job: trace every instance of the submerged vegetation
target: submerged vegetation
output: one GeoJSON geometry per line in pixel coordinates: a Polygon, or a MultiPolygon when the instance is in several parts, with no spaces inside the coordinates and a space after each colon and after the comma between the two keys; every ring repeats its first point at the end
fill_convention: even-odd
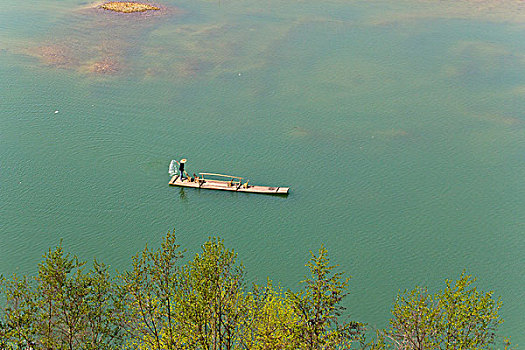
{"type": "MultiPolygon", "coordinates": [[[[202,245],[202,251],[186,264],[181,263],[184,252],[176,242],[174,233],[168,233],[160,248],[154,251],[147,248],[133,257],[131,270],[111,278],[107,266],[95,260],[90,270],[86,270],[85,263],[65,252],[61,245],[47,253],[39,266],[38,274],[35,278],[13,275],[11,279],[1,278],[0,349],[120,349],[124,347],[136,349],[383,349],[490,349],[500,340],[496,335],[497,327],[503,322],[498,313],[502,302],[493,299],[493,292],[479,292],[472,284],[475,280],[463,273],[457,282],[446,281],[446,289],[432,295],[424,287],[398,294],[388,329],[377,331],[377,336],[369,342],[365,341],[366,325],[356,321],[349,321],[341,302],[347,294],[349,278],[336,271],[337,265],[332,265],[324,247],[312,254],[306,265],[310,271],[299,292],[285,291],[268,280],[266,285],[246,286],[244,266],[239,261],[235,252],[226,248],[222,240],[211,238],[202,245]]],[[[506,349],[510,344],[504,340],[506,349]]]]}
{"type": "Polygon", "coordinates": [[[147,4],[135,2],[120,2],[116,1],[114,2],[110,2],[102,4],[100,8],[116,12],[125,13],[143,12],[153,10],[160,10],[160,8],[147,4]]]}

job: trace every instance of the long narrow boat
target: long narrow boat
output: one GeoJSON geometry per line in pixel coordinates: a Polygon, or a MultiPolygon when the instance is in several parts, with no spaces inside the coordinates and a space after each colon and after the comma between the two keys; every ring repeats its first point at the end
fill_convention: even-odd
{"type": "Polygon", "coordinates": [[[199,173],[199,176],[191,177],[181,180],[178,174],[172,176],[169,185],[183,187],[200,188],[205,189],[222,190],[236,192],[256,193],[261,194],[287,195],[290,187],[272,187],[266,186],[250,185],[248,181],[241,177],[212,173],[199,173]]]}

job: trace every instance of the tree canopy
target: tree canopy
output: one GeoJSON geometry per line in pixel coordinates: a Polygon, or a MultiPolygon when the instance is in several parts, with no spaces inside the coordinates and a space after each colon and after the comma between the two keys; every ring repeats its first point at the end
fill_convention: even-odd
{"type": "Polygon", "coordinates": [[[331,261],[324,245],[305,262],[308,272],[299,291],[286,290],[268,279],[265,285],[247,285],[245,269],[234,250],[227,248],[220,238],[209,238],[191,260],[184,262],[185,251],[177,244],[175,234],[169,231],[158,249],[152,250],[147,247],[132,258],[131,269],[112,277],[107,266],[94,259],[89,270],[85,262],[64,251],[61,244],[44,255],[36,277],[14,275],[0,280],[0,349],[87,349],[200,349],[204,350],[267,349],[327,350],[359,348],[382,349],[491,349],[502,343],[507,349],[511,344],[497,335],[497,328],[503,321],[499,314],[501,300],[494,298],[494,293],[479,291],[474,285],[475,279],[463,272],[457,281],[446,280],[444,289],[433,294],[423,287],[399,293],[395,301],[389,326],[368,343],[364,340],[367,324],[351,320],[342,303],[349,292],[349,278],[331,261]]]}

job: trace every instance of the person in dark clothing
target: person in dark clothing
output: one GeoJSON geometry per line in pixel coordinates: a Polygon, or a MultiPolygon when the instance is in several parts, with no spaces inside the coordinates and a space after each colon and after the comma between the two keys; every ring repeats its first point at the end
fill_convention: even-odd
{"type": "Polygon", "coordinates": [[[184,167],[187,160],[188,159],[181,159],[179,163],[180,178],[182,182],[183,181],[185,177],[184,167]]]}

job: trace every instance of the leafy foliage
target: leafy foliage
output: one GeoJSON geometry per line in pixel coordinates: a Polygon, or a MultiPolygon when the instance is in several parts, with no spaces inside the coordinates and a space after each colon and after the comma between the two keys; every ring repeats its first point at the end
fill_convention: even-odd
{"type": "Polygon", "coordinates": [[[275,288],[269,279],[265,287],[254,286],[250,300],[251,306],[248,311],[246,332],[244,334],[243,344],[246,349],[284,349],[301,349],[301,343],[295,335],[295,330],[300,321],[300,319],[296,311],[294,303],[287,293],[284,293],[281,288],[275,288]]]}
{"type": "MultiPolygon", "coordinates": [[[[415,349],[490,349],[495,348],[497,340],[496,332],[499,325],[503,322],[498,313],[502,304],[500,299],[493,300],[493,292],[485,292],[479,291],[473,285],[475,279],[463,272],[458,280],[454,282],[446,280],[446,288],[433,295],[425,288],[417,287],[410,291],[398,294],[392,313],[393,317],[390,322],[390,327],[382,334],[381,341],[377,343],[374,348],[415,349]]],[[[503,341],[506,348],[510,345],[508,341],[503,341]]]]}
{"type": "Polygon", "coordinates": [[[240,346],[245,318],[248,312],[248,304],[244,281],[244,267],[236,262],[237,254],[232,250],[226,249],[222,240],[213,237],[202,246],[202,252],[196,255],[192,261],[184,267],[181,277],[181,287],[179,297],[180,306],[179,311],[183,333],[189,336],[184,348],[213,349],[232,349],[240,346]]]}
{"type": "Polygon", "coordinates": [[[37,309],[35,301],[35,294],[27,277],[20,277],[14,274],[10,281],[0,276],[1,293],[5,300],[3,311],[3,319],[0,319],[0,349],[9,349],[24,348],[29,344],[33,343],[36,338],[35,319],[37,309]]]}
{"type": "MultiPolygon", "coordinates": [[[[226,248],[222,240],[212,237],[202,245],[202,250],[186,263],[182,263],[184,252],[177,243],[174,232],[168,232],[158,250],[145,249],[133,257],[131,270],[120,274],[117,279],[111,277],[107,266],[95,260],[88,271],[85,263],[65,252],[61,244],[44,255],[35,278],[14,275],[10,278],[0,278],[0,349],[44,349],[71,350],[120,349],[126,346],[137,349],[174,349],[231,350],[236,349],[323,350],[365,347],[363,338],[365,327],[362,323],[345,320],[345,308],[340,304],[348,293],[349,278],[332,265],[324,245],[306,264],[310,273],[299,292],[285,291],[268,280],[265,286],[246,286],[245,270],[235,251],[226,248]]],[[[395,303],[389,328],[378,332],[378,336],[366,347],[374,349],[493,349],[498,339],[497,328],[503,321],[498,314],[502,301],[493,299],[493,292],[478,291],[473,285],[474,279],[464,272],[456,282],[446,280],[446,288],[432,295],[422,286],[399,294],[395,303]]]]}
{"type": "Polygon", "coordinates": [[[347,294],[346,292],[350,278],[343,278],[343,272],[332,272],[339,265],[331,265],[326,248],[322,245],[317,255],[311,252],[311,258],[306,265],[310,269],[311,276],[304,281],[305,289],[298,294],[291,294],[300,321],[295,330],[296,334],[301,340],[305,349],[349,349],[353,341],[358,339],[363,325],[357,322],[339,322],[345,308],[339,304],[347,294]]]}
{"type": "Polygon", "coordinates": [[[150,251],[147,246],[142,252],[133,257],[132,270],[121,275],[122,284],[118,287],[120,296],[126,306],[122,315],[121,322],[122,327],[126,330],[131,346],[141,349],[177,349],[177,337],[175,303],[174,299],[176,290],[179,269],[177,265],[179,259],[183,258],[183,252],[175,241],[175,234],[169,231],[160,248],[156,251],[150,251]]]}
{"type": "Polygon", "coordinates": [[[118,347],[121,343],[120,328],[116,324],[114,315],[118,314],[118,305],[114,299],[113,284],[105,266],[95,261],[92,270],[85,272],[84,262],[80,262],[76,256],[71,257],[65,254],[61,244],[53,250],[49,250],[39,268],[38,276],[32,279],[15,276],[10,280],[3,279],[2,287],[7,306],[3,308],[4,319],[0,331],[2,349],[26,349],[30,347],[37,349],[108,349],[118,347]]]}

